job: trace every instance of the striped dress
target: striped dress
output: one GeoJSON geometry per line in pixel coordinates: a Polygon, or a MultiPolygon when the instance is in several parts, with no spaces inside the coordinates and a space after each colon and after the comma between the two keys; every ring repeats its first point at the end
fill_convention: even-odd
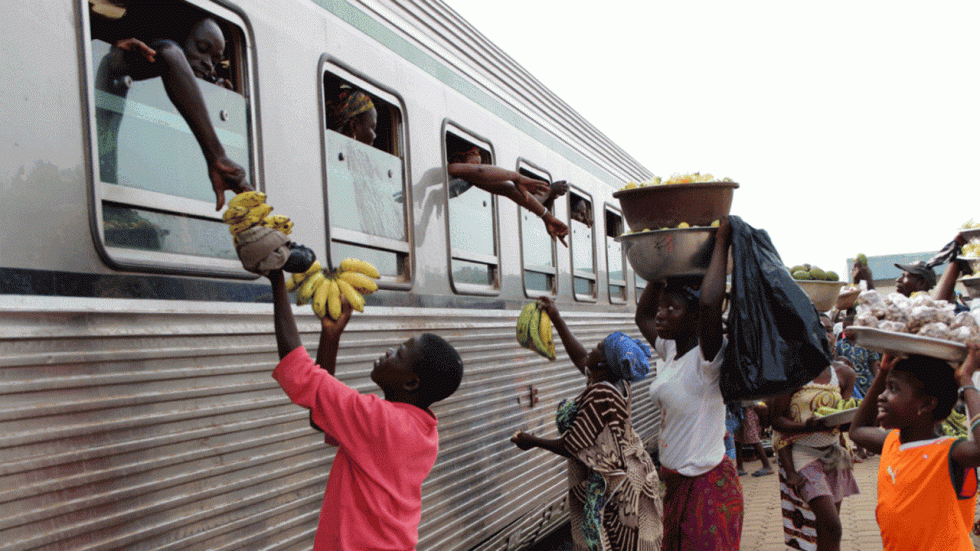
{"type": "Polygon", "coordinates": [[[590,385],[574,402],[567,401],[560,410],[558,423],[564,449],[569,453],[569,491],[574,551],[660,551],[662,534],[662,503],[659,496],[660,484],[656,468],[632,427],[630,415],[631,392],[627,383],[623,382],[623,393],[610,383],[603,382],[590,385]]]}

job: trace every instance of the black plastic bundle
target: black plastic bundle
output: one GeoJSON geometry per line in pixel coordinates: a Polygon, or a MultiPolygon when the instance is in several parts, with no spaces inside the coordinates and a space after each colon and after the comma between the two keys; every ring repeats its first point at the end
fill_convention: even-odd
{"type": "Polygon", "coordinates": [[[733,269],[731,277],[731,300],[727,327],[728,341],[721,373],[720,387],[725,401],[755,399],[782,394],[796,389],[812,380],[831,364],[831,355],[825,329],[820,320],[818,311],[787,270],[766,231],[753,228],[736,216],[731,216],[733,269]]]}

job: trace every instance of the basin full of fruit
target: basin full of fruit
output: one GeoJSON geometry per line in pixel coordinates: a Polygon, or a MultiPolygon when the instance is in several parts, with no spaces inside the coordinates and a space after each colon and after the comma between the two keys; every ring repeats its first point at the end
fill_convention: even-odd
{"type": "Polygon", "coordinates": [[[828,311],[836,305],[842,288],[847,284],[839,280],[839,275],[832,271],[825,271],[808,263],[790,268],[792,277],[814,304],[819,311],[828,311]]]}
{"type": "Polygon", "coordinates": [[[735,189],[739,187],[738,183],[727,181],[717,181],[710,175],[693,174],[675,177],[663,182],[657,179],[639,184],[632,182],[612,195],[620,201],[624,218],[631,231],[636,232],[661,228],[673,228],[684,221],[693,227],[708,226],[714,221],[729,214],[735,189]]]}

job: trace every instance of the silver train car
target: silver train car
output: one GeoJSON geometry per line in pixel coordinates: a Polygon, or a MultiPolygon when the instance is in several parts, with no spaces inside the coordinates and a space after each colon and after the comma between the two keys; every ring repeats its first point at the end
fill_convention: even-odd
{"type": "MultiPolygon", "coordinates": [[[[198,80],[218,137],[229,156],[246,169],[249,181],[296,224],[292,237],[332,264],[350,256],[369,260],[382,271],[381,288],[351,323],[341,342],[338,377],[363,392],[376,391],[368,376],[373,359],[413,334],[435,331],[462,353],[466,374],[458,393],[434,407],[442,435],[438,461],[424,485],[419,550],[519,549],[543,537],[567,519],[565,460],[542,452],[520,452],[508,440],[518,428],[553,436],[556,403],[579,392],[584,383],[558,343],[559,359],[553,364],[516,344],[514,326],[521,306],[541,295],[553,296],[579,340],[589,345],[615,329],[637,334],[632,315],[640,286],[614,237],[625,229],[613,189],[651,174],[538,82],[440,0],[173,1],[179,18],[212,17],[227,39],[221,74],[230,87],[198,80]],[[487,162],[571,186],[553,209],[571,228],[568,248],[552,243],[537,217],[479,189],[455,189],[445,170],[453,151],[476,147],[487,162]],[[348,84],[369,92],[378,110],[378,137],[372,148],[328,128],[332,95],[348,84]],[[595,222],[590,225],[570,217],[581,201],[595,222]]],[[[158,79],[109,78],[102,70],[114,39],[111,28],[141,1],[46,0],[0,3],[0,111],[3,122],[0,162],[3,223],[0,230],[0,550],[281,550],[310,548],[333,453],[269,376],[277,360],[269,283],[242,270],[216,206],[200,147],[158,79]]],[[[635,388],[634,425],[649,445],[655,444],[658,416],[640,382],[635,388]]],[[[305,343],[315,354],[319,324],[308,306],[295,309],[305,343]]]]}

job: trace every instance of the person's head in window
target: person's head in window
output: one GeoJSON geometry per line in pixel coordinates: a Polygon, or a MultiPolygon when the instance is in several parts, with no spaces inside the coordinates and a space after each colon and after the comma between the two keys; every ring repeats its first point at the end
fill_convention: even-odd
{"type": "Polygon", "coordinates": [[[367,145],[373,145],[375,140],[378,117],[377,111],[370,96],[361,90],[346,85],[341,87],[340,91],[330,107],[330,111],[328,115],[330,129],[336,131],[367,145]]]}
{"type": "Polygon", "coordinates": [[[591,227],[592,223],[590,208],[588,202],[583,199],[578,199],[574,205],[571,214],[571,218],[584,224],[591,227]]]}
{"type": "Polygon", "coordinates": [[[473,146],[465,150],[458,151],[450,155],[450,164],[460,163],[471,164],[483,164],[482,155],[478,147],[473,146]]]}
{"type": "Polygon", "coordinates": [[[217,70],[223,58],[225,46],[225,39],[219,26],[213,18],[203,18],[194,25],[186,39],[183,48],[188,62],[195,76],[213,83],[218,82],[217,70]]]}

